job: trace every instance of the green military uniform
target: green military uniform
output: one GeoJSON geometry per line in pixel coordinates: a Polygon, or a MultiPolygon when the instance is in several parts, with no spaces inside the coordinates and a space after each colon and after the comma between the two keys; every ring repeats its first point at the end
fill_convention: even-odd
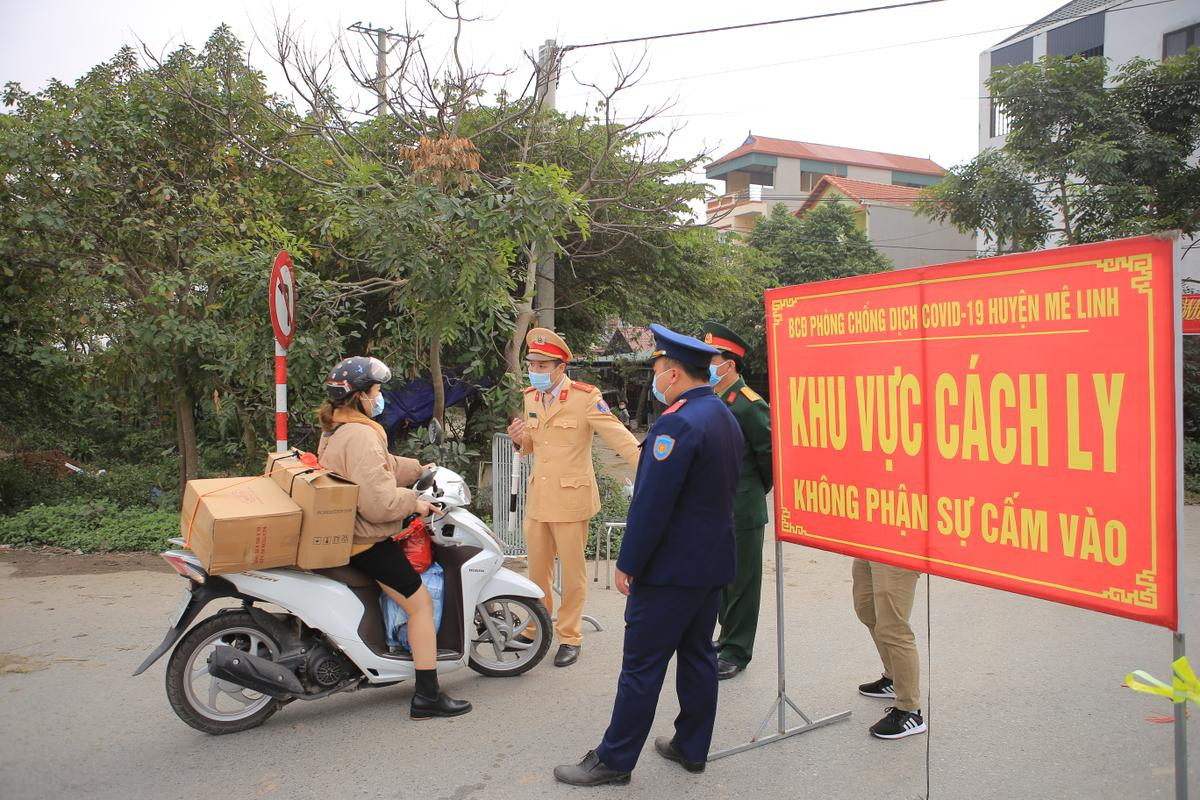
{"type": "MultiPolygon", "coordinates": [[[[743,668],[751,661],[759,614],[762,577],[762,552],[767,515],[766,496],[773,484],[770,417],[768,403],[739,377],[733,383],[721,390],[720,397],[734,415],[742,431],[745,442],[734,504],[734,520],[736,547],[736,574],[733,582],[725,588],[720,613],[720,660],[743,668]]],[[[703,340],[723,351],[723,355],[744,356],[748,345],[728,328],[716,323],[705,323],[703,340]]]]}

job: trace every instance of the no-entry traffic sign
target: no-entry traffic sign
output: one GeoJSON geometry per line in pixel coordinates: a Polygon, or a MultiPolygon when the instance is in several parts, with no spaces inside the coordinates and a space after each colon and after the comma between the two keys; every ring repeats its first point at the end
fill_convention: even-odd
{"type": "Polygon", "coordinates": [[[294,269],[289,255],[286,250],[281,250],[276,258],[272,270],[269,287],[269,298],[272,323],[277,343],[285,350],[289,347],[293,339],[295,331],[295,311],[296,297],[295,292],[294,269]]]}

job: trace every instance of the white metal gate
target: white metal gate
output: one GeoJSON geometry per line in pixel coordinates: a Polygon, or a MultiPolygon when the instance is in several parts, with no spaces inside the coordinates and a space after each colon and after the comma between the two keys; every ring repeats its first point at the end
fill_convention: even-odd
{"type": "Polygon", "coordinates": [[[495,433],[492,440],[492,490],[493,530],[503,543],[505,555],[528,555],[524,539],[523,524],[527,481],[532,467],[533,455],[521,457],[513,448],[511,439],[504,433],[495,433]],[[510,512],[511,480],[515,463],[519,464],[520,478],[517,495],[517,507],[515,513],[510,512]]]}

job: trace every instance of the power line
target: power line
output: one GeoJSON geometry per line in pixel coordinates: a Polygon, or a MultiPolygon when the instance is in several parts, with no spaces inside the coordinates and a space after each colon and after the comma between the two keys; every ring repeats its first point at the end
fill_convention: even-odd
{"type": "Polygon", "coordinates": [[[589,43],[580,45],[564,45],[562,52],[579,49],[662,39],[750,28],[844,16],[943,2],[943,0],[913,0],[908,2],[882,6],[775,20],[677,32],[589,43]]]}
{"type": "MultiPolygon", "coordinates": [[[[702,73],[697,73],[638,83],[638,88],[701,78],[716,77],[731,74],[828,59],[938,42],[1027,27],[1029,23],[1018,23],[999,27],[920,40],[902,42],[855,50],[837,52],[803,58],[702,73]]],[[[1179,0],[1153,0],[1136,5],[1110,9],[1106,13],[1113,13],[1169,3],[1179,0]]],[[[1057,21],[1065,22],[1071,20],[1084,18],[1093,14],[1081,14],[1063,17],[1057,21]]],[[[567,95],[587,94],[585,92],[572,92],[567,95]]],[[[739,113],[737,112],[717,112],[721,113],[739,113]]]]}

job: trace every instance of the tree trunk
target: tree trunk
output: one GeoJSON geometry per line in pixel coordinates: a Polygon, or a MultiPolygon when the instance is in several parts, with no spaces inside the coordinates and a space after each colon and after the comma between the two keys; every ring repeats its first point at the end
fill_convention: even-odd
{"type": "Polygon", "coordinates": [[[535,291],[541,247],[535,243],[531,251],[524,284],[525,290],[521,296],[526,300],[519,305],[513,333],[505,352],[508,369],[520,384],[525,374],[521,362],[521,352],[525,337],[535,321],[532,299],[535,291]]]}
{"type": "Polygon", "coordinates": [[[174,409],[177,427],[177,445],[180,456],[179,496],[182,500],[186,482],[198,478],[198,459],[194,412],[195,402],[194,394],[186,380],[185,370],[177,364],[176,369],[176,388],[174,400],[174,409]]]}
{"type": "Polygon", "coordinates": [[[242,430],[242,441],[248,463],[251,463],[260,456],[258,443],[253,421],[244,404],[234,393],[233,400],[238,419],[242,430]]]}
{"type": "Polygon", "coordinates": [[[437,419],[444,427],[445,398],[444,387],[440,357],[440,331],[433,335],[430,345],[430,369],[434,398],[433,418],[437,419]]]}

